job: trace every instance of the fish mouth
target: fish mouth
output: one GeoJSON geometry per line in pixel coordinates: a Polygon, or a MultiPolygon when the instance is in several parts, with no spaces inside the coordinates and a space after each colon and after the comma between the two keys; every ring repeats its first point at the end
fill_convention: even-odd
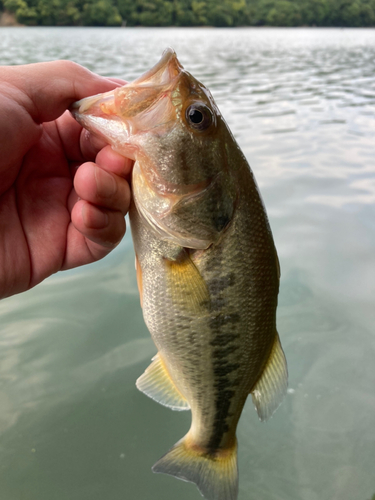
{"type": "Polygon", "coordinates": [[[154,133],[162,134],[166,128],[171,127],[176,119],[176,104],[173,100],[172,95],[184,70],[173,49],[169,48],[164,51],[160,60],[156,65],[132,82],[109,92],[88,97],[76,102],[71,106],[70,111],[76,120],[84,127],[94,134],[101,137],[112,145],[113,149],[131,158],[136,160],[137,145],[133,138],[138,134],[153,129],[154,133]]]}

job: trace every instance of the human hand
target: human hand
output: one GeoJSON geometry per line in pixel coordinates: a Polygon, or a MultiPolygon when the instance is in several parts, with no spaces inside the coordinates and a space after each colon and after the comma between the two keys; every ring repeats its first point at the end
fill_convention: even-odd
{"type": "Polygon", "coordinates": [[[116,153],[99,139],[93,137],[77,123],[67,110],[73,102],[87,96],[108,91],[116,87],[120,83],[99,76],[68,60],[22,66],[0,67],[0,299],[29,289],[53,273],[93,262],[105,256],[118,244],[125,232],[124,216],[128,210],[130,201],[130,190],[128,181],[133,163],[116,153]]]}

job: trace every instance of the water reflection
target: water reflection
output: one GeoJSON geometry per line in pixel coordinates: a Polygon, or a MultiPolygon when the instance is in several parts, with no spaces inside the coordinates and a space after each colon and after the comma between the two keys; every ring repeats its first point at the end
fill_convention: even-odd
{"type": "MultiPolygon", "coordinates": [[[[375,127],[375,30],[265,29],[212,30],[208,29],[0,29],[0,61],[3,65],[68,57],[98,72],[131,80],[155,63],[166,46],[174,46],[182,63],[211,89],[222,112],[253,167],[267,207],[283,271],[277,322],[289,363],[290,389],[286,400],[270,422],[261,426],[250,402],[246,406],[239,428],[240,500],[337,500],[370,499],[374,491],[375,370],[373,361],[375,354],[375,144],[373,134],[375,127]]],[[[134,271],[134,259],[129,234],[119,248],[102,263],[54,276],[34,291],[0,302],[0,497],[9,500],[119,500],[125,497],[150,500],[155,498],[193,500],[199,496],[194,486],[151,474],[150,467],[189,427],[189,415],[176,414],[152,402],[135,389],[134,382],[147,366],[155,350],[142,320],[134,271]]]]}

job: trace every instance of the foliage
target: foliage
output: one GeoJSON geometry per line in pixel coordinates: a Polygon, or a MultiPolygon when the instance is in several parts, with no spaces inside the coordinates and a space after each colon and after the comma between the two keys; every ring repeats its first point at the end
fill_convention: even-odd
{"type": "Polygon", "coordinates": [[[83,4],[82,20],[83,24],[89,26],[116,26],[121,25],[122,19],[120,15],[116,6],[109,0],[88,0],[83,4]]]}
{"type": "Polygon", "coordinates": [[[359,26],[375,26],[375,0],[205,0],[0,0],[0,8],[15,14],[18,22],[26,24],[55,25],[118,26],[122,24],[130,26],[199,26],[206,25],[222,27],[249,26],[359,26]]]}
{"type": "Polygon", "coordinates": [[[21,0],[4,0],[4,5],[5,9],[11,13],[15,13],[20,6],[21,2],[21,0]]]}
{"type": "Polygon", "coordinates": [[[119,13],[118,8],[112,0],[8,0],[3,0],[4,9],[15,14],[18,22],[29,25],[62,26],[82,25],[95,26],[118,26],[122,24],[122,18],[119,13]]]}
{"type": "MultiPolygon", "coordinates": [[[[57,25],[55,26],[74,25],[79,24],[81,20],[81,15],[78,9],[73,2],[64,0],[38,0],[34,8],[37,12],[37,23],[41,25],[57,25]]],[[[19,17],[17,12],[17,18],[19,17]]]]}

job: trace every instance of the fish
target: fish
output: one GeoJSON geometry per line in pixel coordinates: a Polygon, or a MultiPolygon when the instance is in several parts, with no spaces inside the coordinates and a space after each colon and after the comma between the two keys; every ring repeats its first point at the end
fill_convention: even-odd
{"type": "Polygon", "coordinates": [[[173,49],[167,49],[157,64],[133,82],[109,92],[83,99],[74,104],[71,111],[81,125],[107,141],[115,151],[134,160],[132,175],[132,200],[129,215],[136,258],[136,274],[144,319],[158,352],[136,383],[137,388],[154,400],[174,410],[191,410],[190,430],[151,468],[154,472],[167,474],[195,484],[206,500],[235,500],[238,495],[238,476],[236,428],[249,393],[261,421],[266,421],[279,406],[287,390],[287,365],[276,326],[276,313],[280,276],[280,267],[268,218],[253,172],[220,112],[209,90],[182,67],[173,49]]]}

